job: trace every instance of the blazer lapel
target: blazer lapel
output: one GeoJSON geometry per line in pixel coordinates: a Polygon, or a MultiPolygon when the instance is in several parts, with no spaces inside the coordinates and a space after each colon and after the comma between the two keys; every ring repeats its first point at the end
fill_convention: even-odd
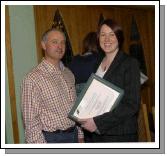
{"type": "Polygon", "coordinates": [[[105,73],[104,78],[106,78],[108,74],[111,74],[117,67],[125,58],[125,56],[123,52],[119,51],[118,52],[110,66],[107,72],[105,73]]]}

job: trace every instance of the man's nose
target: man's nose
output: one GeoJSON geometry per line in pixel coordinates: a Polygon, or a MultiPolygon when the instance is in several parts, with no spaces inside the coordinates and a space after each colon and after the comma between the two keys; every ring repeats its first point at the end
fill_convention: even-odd
{"type": "Polygon", "coordinates": [[[57,44],[57,48],[62,49],[62,45],[63,44],[59,43],[57,44]]]}

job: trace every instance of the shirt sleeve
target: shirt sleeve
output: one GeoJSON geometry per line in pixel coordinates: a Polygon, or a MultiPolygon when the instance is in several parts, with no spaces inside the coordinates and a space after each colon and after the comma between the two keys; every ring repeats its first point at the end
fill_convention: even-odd
{"type": "Polygon", "coordinates": [[[44,143],[46,142],[42,133],[42,127],[41,125],[39,116],[40,112],[40,103],[39,90],[36,85],[35,85],[31,79],[27,78],[23,80],[22,87],[22,92],[21,96],[22,100],[21,104],[23,116],[24,125],[25,129],[25,135],[26,143],[44,143]]]}
{"type": "Polygon", "coordinates": [[[81,127],[77,126],[78,132],[78,138],[84,138],[84,135],[81,127]]]}

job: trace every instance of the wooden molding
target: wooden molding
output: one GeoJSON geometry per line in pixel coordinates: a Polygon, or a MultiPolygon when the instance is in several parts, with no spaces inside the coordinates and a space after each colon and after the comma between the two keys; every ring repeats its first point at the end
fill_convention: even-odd
{"type": "Polygon", "coordinates": [[[15,86],[14,81],[13,64],[12,50],[11,46],[10,29],[9,15],[9,11],[8,6],[5,6],[5,30],[6,28],[5,35],[5,40],[6,52],[7,68],[8,75],[9,89],[10,101],[11,109],[12,123],[13,131],[14,143],[19,143],[19,139],[18,124],[17,116],[16,103],[15,86]]]}

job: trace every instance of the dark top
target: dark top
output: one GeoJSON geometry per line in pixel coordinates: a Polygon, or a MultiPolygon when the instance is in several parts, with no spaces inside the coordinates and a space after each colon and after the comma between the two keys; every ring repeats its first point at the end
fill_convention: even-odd
{"type": "Polygon", "coordinates": [[[73,61],[69,64],[68,68],[69,66],[69,68],[73,73],[75,77],[76,83],[77,84],[83,83],[87,82],[87,81],[91,74],[95,72],[96,70],[97,62],[98,58],[98,54],[96,53],[87,53],[87,54],[82,56],[80,55],[75,56],[72,60],[73,61]]]}
{"type": "Polygon", "coordinates": [[[137,133],[137,117],[139,109],[140,101],[140,72],[138,63],[136,59],[130,57],[130,56],[123,52],[119,51],[115,57],[107,72],[105,74],[103,78],[116,85],[124,90],[124,95],[122,99],[115,109],[111,112],[105,113],[102,115],[95,117],[94,116],[94,120],[98,128],[98,129],[102,135],[122,135],[133,134],[137,133]]]}
{"type": "MultiPolygon", "coordinates": [[[[105,74],[103,78],[108,81],[116,85],[124,90],[124,95],[122,99],[112,112],[105,113],[102,115],[93,118],[95,122],[100,133],[100,135],[95,133],[91,133],[87,131],[85,133],[85,141],[88,142],[136,142],[137,140],[137,134],[138,126],[137,119],[139,110],[140,102],[140,74],[139,65],[136,59],[130,57],[130,56],[123,52],[119,51],[115,57],[107,72],[105,74]]],[[[101,62],[101,59],[99,59],[99,66],[101,62]]]]}

